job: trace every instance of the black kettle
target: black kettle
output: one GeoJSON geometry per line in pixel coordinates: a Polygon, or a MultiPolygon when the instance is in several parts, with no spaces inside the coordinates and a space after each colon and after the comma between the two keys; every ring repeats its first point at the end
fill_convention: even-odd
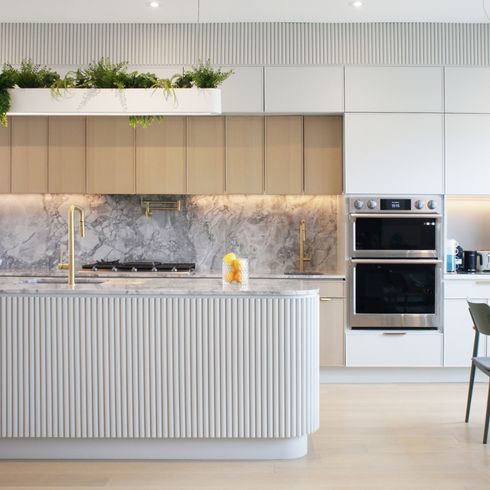
{"type": "Polygon", "coordinates": [[[463,268],[465,272],[477,272],[477,263],[479,259],[481,266],[482,262],[482,255],[476,251],[464,251],[463,260],[463,268]]]}

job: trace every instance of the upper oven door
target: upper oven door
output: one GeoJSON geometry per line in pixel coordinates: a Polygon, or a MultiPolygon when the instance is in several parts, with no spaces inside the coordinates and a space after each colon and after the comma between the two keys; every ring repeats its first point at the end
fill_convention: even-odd
{"type": "Polygon", "coordinates": [[[440,245],[439,241],[440,231],[440,216],[432,214],[423,215],[419,214],[371,214],[350,214],[350,235],[349,240],[350,254],[351,258],[439,258],[440,245]]]}

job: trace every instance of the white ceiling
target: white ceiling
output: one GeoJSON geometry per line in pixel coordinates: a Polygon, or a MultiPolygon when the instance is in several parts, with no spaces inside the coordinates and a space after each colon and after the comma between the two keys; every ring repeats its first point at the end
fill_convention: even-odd
{"type": "Polygon", "coordinates": [[[360,10],[350,6],[350,0],[160,0],[160,7],[156,9],[147,6],[148,0],[0,0],[0,22],[114,22],[159,23],[226,22],[433,22],[485,23],[490,21],[484,10],[485,3],[490,14],[490,0],[365,0],[365,4],[360,10]]]}

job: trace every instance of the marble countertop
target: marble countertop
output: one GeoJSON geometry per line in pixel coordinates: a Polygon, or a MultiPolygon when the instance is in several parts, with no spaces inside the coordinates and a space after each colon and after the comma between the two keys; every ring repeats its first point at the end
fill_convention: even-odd
{"type": "Polygon", "coordinates": [[[114,278],[108,279],[100,278],[80,278],[80,282],[72,289],[68,286],[64,277],[9,277],[3,276],[0,282],[0,294],[65,295],[170,295],[197,296],[195,295],[237,296],[306,296],[318,294],[318,289],[310,286],[308,281],[298,280],[277,280],[271,279],[258,281],[251,279],[247,288],[240,288],[234,285],[224,289],[220,278],[195,280],[189,277],[176,280],[170,277],[164,278],[114,278]]]}
{"type": "MultiPolygon", "coordinates": [[[[119,272],[105,271],[77,270],[77,277],[109,278],[148,279],[160,279],[171,278],[188,279],[192,278],[197,279],[219,279],[221,276],[215,273],[204,273],[198,272],[186,273],[180,272],[176,273],[168,272],[119,272]]],[[[288,280],[346,280],[346,275],[334,272],[319,273],[295,274],[251,274],[252,279],[261,279],[271,280],[275,279],[288,280]]],[[[38,269],[32,270],[25,269],[20,270],[0,269],[0,277],[66,277],[66,271],[41,270],[38,269]]]]}

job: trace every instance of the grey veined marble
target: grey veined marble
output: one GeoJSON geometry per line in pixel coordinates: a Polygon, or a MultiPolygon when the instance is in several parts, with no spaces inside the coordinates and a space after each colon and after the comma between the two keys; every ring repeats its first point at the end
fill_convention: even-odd
{"type": "MultiPolygon", "coordinates": [[[[327,272],[336,270],[337,252],[337,196],[182,196],[182,211],[154,212],[153,218],[146,218],[140,205],[140,196],[74,195],[0,195],[0,257],[2,269],[56,269],[60,248],[66,251],[68,206],[73,203],[81,205],[86,212],[86,238],[76,240],[77,264],[103,259],[139,260],[148,259],[170,262],[177,261],[195,262],[200,272],[220,272],[222,255],[232,250],[242,257],[249,257],[251,273],[280,273],[297,269],[299,238],[298,228],[300,219],[305,219],[307,233],[306,252],[313,260],[306,266],[314,270],[327,272]]],[[[180,196],[165,196],[166,200],[180,196]]]]}

